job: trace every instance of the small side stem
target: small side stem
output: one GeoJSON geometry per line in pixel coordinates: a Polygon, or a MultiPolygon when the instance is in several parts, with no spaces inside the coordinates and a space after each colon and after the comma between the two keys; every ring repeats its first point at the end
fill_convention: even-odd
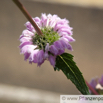
{"type": "Polygon", "coordinates": [[[30,22],[33,26],[38,34],[39,35],[43,35],[41,31],[37,25],[33,20],[32,18],[25,8],[21,3],[19,0],[12,0],[18,7],[22,12],[25,16],[30,22]]]}
{"type": "Polygon", "coordinates": [[[85,80],[86,83],[89,89],[90,89],[93,94],[98,95],[100,95],[93,89],[95,88],[91,88],[93,87],[85,80]]]}

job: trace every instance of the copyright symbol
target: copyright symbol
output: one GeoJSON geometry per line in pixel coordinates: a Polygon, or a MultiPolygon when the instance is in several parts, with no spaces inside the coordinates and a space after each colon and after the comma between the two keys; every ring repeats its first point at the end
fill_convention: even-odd
{"type": "Polygon", "coordinates": [[[62,100],[66,100],[66,97],[64,96],[63,95],[62,100]]]}

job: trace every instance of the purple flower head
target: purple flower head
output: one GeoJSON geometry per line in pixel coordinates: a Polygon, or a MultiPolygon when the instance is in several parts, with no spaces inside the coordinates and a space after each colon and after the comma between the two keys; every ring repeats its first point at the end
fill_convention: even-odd
{"type": "MultiPolygon", "coordinates": [[[[98,78],[97,77],[92,79],[90,83],[91,87],[96,90],[99,94],[103,94],[103,75],[100,79],[98,78]]],[[[90,90],[91,94],[93,93],[91,92],[90,90]]]]}
{"type": "Polygon", "coordinates": [[[96,90],[96,86],[98,83],[98,78],[93,78],[90,83],[90,84],[94,90],[95,88],[96,90]]]}
{"type": "Polygon", "coordinates": [[[71,42],[75,41],[72,36],[72,29],[69,25],[69,21],[65,19],[62,19],[56,15],[47,14],[49,15],[43,14],[42,13],[40,18],[38,17],[33,18],[33,19],[40,29],[43,34],[42,36],[38,35],[35,29],[30,22],[26,22],[25,24],[26,28],[21,34],[19,39],[21,43],[19,47],[21,51],[20,50],[21,54],[24,54],[25,60],[29,59],[29,63],[37,63],[39,67],[45,60],[47,60],[51,62],[49,63],[55,67],[55,64],[56,56],[60,55],[65,52],[65,49],[72,50],[72,46],[70,45],[70,41],[71,42]]]}
{"type": "Polygon", "coordinates": [[[102,87],[103,85],[103,74],[102,76],[99,80],[99,82],[101,85],[102,87]]]}

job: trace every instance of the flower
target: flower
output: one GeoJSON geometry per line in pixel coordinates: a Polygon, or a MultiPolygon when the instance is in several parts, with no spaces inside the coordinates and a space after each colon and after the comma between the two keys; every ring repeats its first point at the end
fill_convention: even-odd
{"type": "MultiPolygon", "coordinates": [[[[97,91],[98,93],[103,95],[103,75],[100,79],[96,77],[97,78],[93,78],[90,82],[91,87],[97,91]]],[[[90,90],[91,94],[93,93],[91,92],[90,90]]]]}
{"type": "Polygon", "coordinates": [[[75,41],[72,36],[72,27],[69,26],[69,22],[68,20],[59,18],[57,15],[53,15],[49,14],[47,15],[44,13],[43,15],[42,13],[40,18],[38,17],[33,18],[33,19],[40,29],[42,31],[43,35],[38,35],[35,29],[29,21],[25,23],[26,28],[21,34],[19,39],[21,43],[19,47],[20,47],[20,53],[23,54],[24,54],[25,60],[29,59],[29,63],[37,63],[39,67],[45,60],[49,60],[51,64],[54,68],[55,66],[56,55],[60,55],[65,52],[65,49],[72,50],[72,46],[70,45],[70,41],[71,42],[75,41]]]}

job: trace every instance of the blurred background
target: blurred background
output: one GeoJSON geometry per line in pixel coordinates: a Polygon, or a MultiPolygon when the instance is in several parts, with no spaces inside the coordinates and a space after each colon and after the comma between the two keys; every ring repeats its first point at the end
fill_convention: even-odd
{"type": "MultiPolygon", "coordinates": [[[[18,8],[12,1],[13,0],[0,0],[0,103],[59,103],[59,96],[65,94],[72,95],[76,94],[80,94],[74,85],[65,76],[61,71],[56,71],[55,73],[53,68],[47,60],[42,66],[38,68],[36,64],[32,64],[32,65],[25,61],[24,60],[24,56],[20,55],[20,51],[18,47],[20,43],[18,39],[22,32],[25,28],[24,24],[28,21],[27,20],[18,8]]],[[[67,51],[65,51],[74,55],[74,61],[75,61],[82,72],[85,79],[86,79],[89,83],[92,78],[97,76],[101,77],[103,73],[103,66],[102,68],[103,60],[103,6],[103,0],[20,0],[31,15],[32,17],[41,16],[41,13],[46,13],[57,14],[59,17],[68,19],[70,22],[70,26],[73,27],[73,36],[76,40],[77,41],[71,44],[73,48],[74,52],[67,51]]]]}

